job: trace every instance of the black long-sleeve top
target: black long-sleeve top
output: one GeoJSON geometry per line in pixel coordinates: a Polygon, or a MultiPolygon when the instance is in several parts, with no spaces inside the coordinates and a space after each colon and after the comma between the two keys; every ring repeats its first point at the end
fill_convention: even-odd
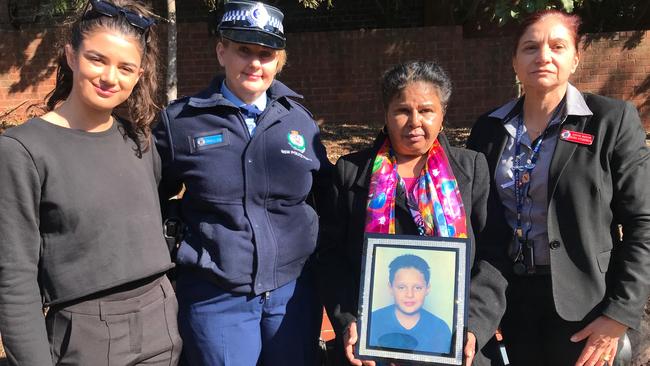
{"type": "Polygon", "coordinates": [[[0,139],[0,329],[9,363],[13,365],[52,365],[43,312],[43,307],[69,302],[164,272],[172,266],[162,233],[157,188],[159,161],[154,149],[149,149],[139,158],[135,152],[133,141],[125,137],[118,121],[108,131],[93,133],[60,127],[40,119],[34,119],[7,131],[0,139]]]}

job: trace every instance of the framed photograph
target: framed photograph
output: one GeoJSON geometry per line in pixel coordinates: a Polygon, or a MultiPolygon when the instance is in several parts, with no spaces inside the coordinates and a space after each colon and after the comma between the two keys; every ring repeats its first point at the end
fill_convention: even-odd
{"type": "Polygon", "coordinates": [[[469,239],[377,234],[366,234],[361,275],[358,324],[359,340],[356,348],[357,356],[362,359],[388,359],[444,365],[461,365],[463,361],[464,334],[467,317],[467,302],[469,290],[469,239]]]}

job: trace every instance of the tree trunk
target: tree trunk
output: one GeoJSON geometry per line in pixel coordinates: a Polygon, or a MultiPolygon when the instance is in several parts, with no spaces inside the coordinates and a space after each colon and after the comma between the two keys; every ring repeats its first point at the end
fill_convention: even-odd
{"type": "Polygon", "coordinates": [[[176,5],[175,0],[167,0],[168,17],[169,21],[168,26],[168,46],[166,82],[166,91],[167,103],[168,103],[177,98],[177,34],[176,11],[176,5]]]}

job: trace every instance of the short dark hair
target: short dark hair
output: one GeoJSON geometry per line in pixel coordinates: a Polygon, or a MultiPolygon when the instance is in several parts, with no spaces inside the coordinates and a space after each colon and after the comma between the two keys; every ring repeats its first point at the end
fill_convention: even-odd
{"type": "Polygon", "coordinates": [[[382,97],[385,110],[390,103],[408,84],[420,81],[431,84],[436,87],[442,107],[446,110],[450,98],[452,93],[452,83],[446,71],[435,61],[410,61],[395,66],[389,69],[383,74],[382,81],[382,97]]]}
{"type": "Polygon", "coordinates": [[[430,276],[430,270],[429,266],[425,260],[418,256],[413,254],[405,254],[399,256],[392,260],[389,266],[389,281],[391,285],[394,280],[396,272],[401,269],[406,268],[413,268],[417,270],[423,274],[426,283],[429,284],[430,276]]]}

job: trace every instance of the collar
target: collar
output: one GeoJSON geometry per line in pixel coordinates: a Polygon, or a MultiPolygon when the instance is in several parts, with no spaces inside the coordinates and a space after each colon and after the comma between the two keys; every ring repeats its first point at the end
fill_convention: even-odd
{"type": "Polygon", "coordinates": [[[511,113],[520,102],[523,102],[523,97],[520,97],[522,98],[512,100],[497,109],[488,115],[488,117],[491,117],[496,118],[501,120],[505,120],[507,116],[511,113]]]}
{"type": "Polygon", "coordinates": [[[583,95],[576,87],[569,83],[566,96],[566,107],[567,115],[580,116],[591,116],[594,114],[587,105],[583,95]]]}
{"type": "MultiPolygon", "coordinates": [[[[565,106],[566,112],[566,116],[590,116],[594,114],[587,105],[581,92],[571,84],[569,82],[565,96],[566,100],[565,106]]],[[[489,117],[496,118],[506,122],[513,116],[514,111],[515,115],[519,113],[519,109],[523,103],[524,96],[510,101],[489,114],[489,117]]]]}
{"type": "Polygon", "coordinates": [[[257,98],[251,105],[245,103],[232,92],[227,86],[225,81],[223,81],[220,89],[223,97],[239,108],[251,109],[250,106],[254,106],[260,112],[264,111],[266,107],[267,103],[267,97],[265,92],[257,98]]]}
{"type": "MultiPolygon", "coordinates": [[[[209,87],[194,96],[189,98],[188,105],[197,108],[208,108],[218,106],[227,106],[237,108],[239,108],[229,100],[225,98],[222,93],[221,86],[225,78],[225,75],[219,75],[212,80],[209,87]]],[[[296,93],[281,82],[275,79],[265,94],[270,100],[274,100],[287,97],[299,98],[302,99],[302,95],[296,93]]]]}

